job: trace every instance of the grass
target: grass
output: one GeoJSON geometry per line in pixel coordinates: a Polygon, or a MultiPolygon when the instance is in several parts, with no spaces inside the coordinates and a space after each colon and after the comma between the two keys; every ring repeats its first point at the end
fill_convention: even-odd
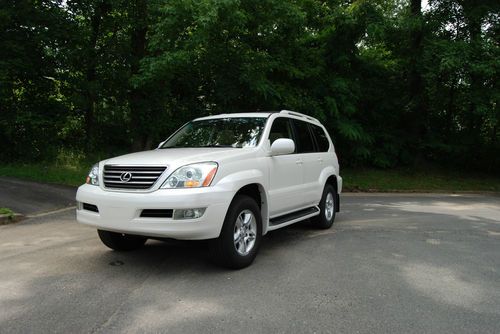
{"type": "Polygon", "coordinates": [[[493,192],[500,192],[500,175],[489,175],[473,174],[455,171],[438,170],[434,169],[422,170],[384,170],[364,169],[340,170],[344,181],[344,191],[374,191],[389,192],[393,191],[400,192],[493,192]]]}
{"type": "Polygon", "coordinates": [[[5,176],[28,180],[65,185],[78,186],[85,182],[85,178],[91,166],[63,166],[39,164],[13,164],[9,165],[0,165],[0,176],[5,176]]]}
{"type": "Polygon", "coordinates": [[[6,215],[10,217],[13,217],[14,216],[14,212],[11,209],[7,208],[0,208],[0,215],[6,215]]]}
{"type": "Polygon", "coordinates": [[[0,218],[0,225],[2,225],[9,224],[14,222],[15,214],[12,210],[8,208],[4,208],[0,207],[0,216],[6,216],[6,220],[5,217],[0,218]]]}
{"type": "MultiPolygon", "coordinates": [[[[386,192],[394,191],[401,192],[459,192],[463,191],[478,192],[500,192],[500,175],[489,175],[471,174],[460,172],[431,169],[418,171],[401,169],[395,170],[353,169],[342,169],[341,174],[344,181],[344,191],[368,191],[373,192],[377,191],[386,192]]],[[[10,165],[0,165],[0,176],[6,176],[42,182],[78,186],[84,183],[85,178],[91,166],[47,165],[36,164],[32,165],[24,164],[12,164],[10,165]]]]}

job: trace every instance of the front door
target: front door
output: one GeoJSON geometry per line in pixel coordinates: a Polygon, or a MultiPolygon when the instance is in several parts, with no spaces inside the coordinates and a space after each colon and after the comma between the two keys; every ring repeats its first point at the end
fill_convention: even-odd
{"type": "MultiPolygon", "coordinates": [[[[303,185],[303,174],[302,169],[303,163],[296,153],[276,156],[269,157],[270,184],[269,195],[269,212],[271,218],[277,216],[296,210],[302,206],[303,196],[301,189],[303,185]]],[[[287,138],[295,140],[290,119],[285,117],[279,117],[274,120],[271,129],[269,137],[271,146],[276,139],[283,138],[287,138]]]]}

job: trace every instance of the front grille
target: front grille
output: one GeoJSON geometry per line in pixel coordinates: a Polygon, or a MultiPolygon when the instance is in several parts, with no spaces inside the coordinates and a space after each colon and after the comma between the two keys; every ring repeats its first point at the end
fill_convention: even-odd
{"type": "Polygon", "coordinates": [[[143,209],[141,213],[140,217],[155,218],[172,218],[173,214],[173,210],[171,209],[143,209]]]}
{"type": "Polygon", "coordinates": [[[166,169],[166,166],[132,166],[110,165],[106,165],[105,164],[103,174],[105,188],[122,189],[150,189],[166,169]]]}

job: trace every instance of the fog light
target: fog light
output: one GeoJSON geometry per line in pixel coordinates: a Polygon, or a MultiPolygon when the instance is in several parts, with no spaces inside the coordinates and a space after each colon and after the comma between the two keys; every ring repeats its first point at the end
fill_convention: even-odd
{"type": "Polygon", "coordinates": [[[196,219],[202,217],[206,209],[207,208],[195,208],[191,209],[175,209],[173,215],[173,219],[175,220],[188,219],[196,219]]]}

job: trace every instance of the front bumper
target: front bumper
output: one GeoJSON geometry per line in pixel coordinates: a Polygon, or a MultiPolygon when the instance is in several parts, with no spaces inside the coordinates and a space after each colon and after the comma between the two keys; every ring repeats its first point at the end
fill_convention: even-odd
{"type": "Polygon", "coordinates": [[[77,211],[77,221],[104,230],[155,237],[164,237],[188,240],[213,239],[219,236],[227,210],[234,194],[230,191],[213,187],[190,189],[159,189],[149,193],[106,191],[97,186],[85,184],[79,187],[76,196],[77,202],[92,204],[97,206],[99,213],[85,210],[79,205],[77,211]],[[190,208],[206,208],[204,215],[196,219],[175,220],[171,218],[145,218],[140,216],[143,209],[188,209],[190,208]]]}

